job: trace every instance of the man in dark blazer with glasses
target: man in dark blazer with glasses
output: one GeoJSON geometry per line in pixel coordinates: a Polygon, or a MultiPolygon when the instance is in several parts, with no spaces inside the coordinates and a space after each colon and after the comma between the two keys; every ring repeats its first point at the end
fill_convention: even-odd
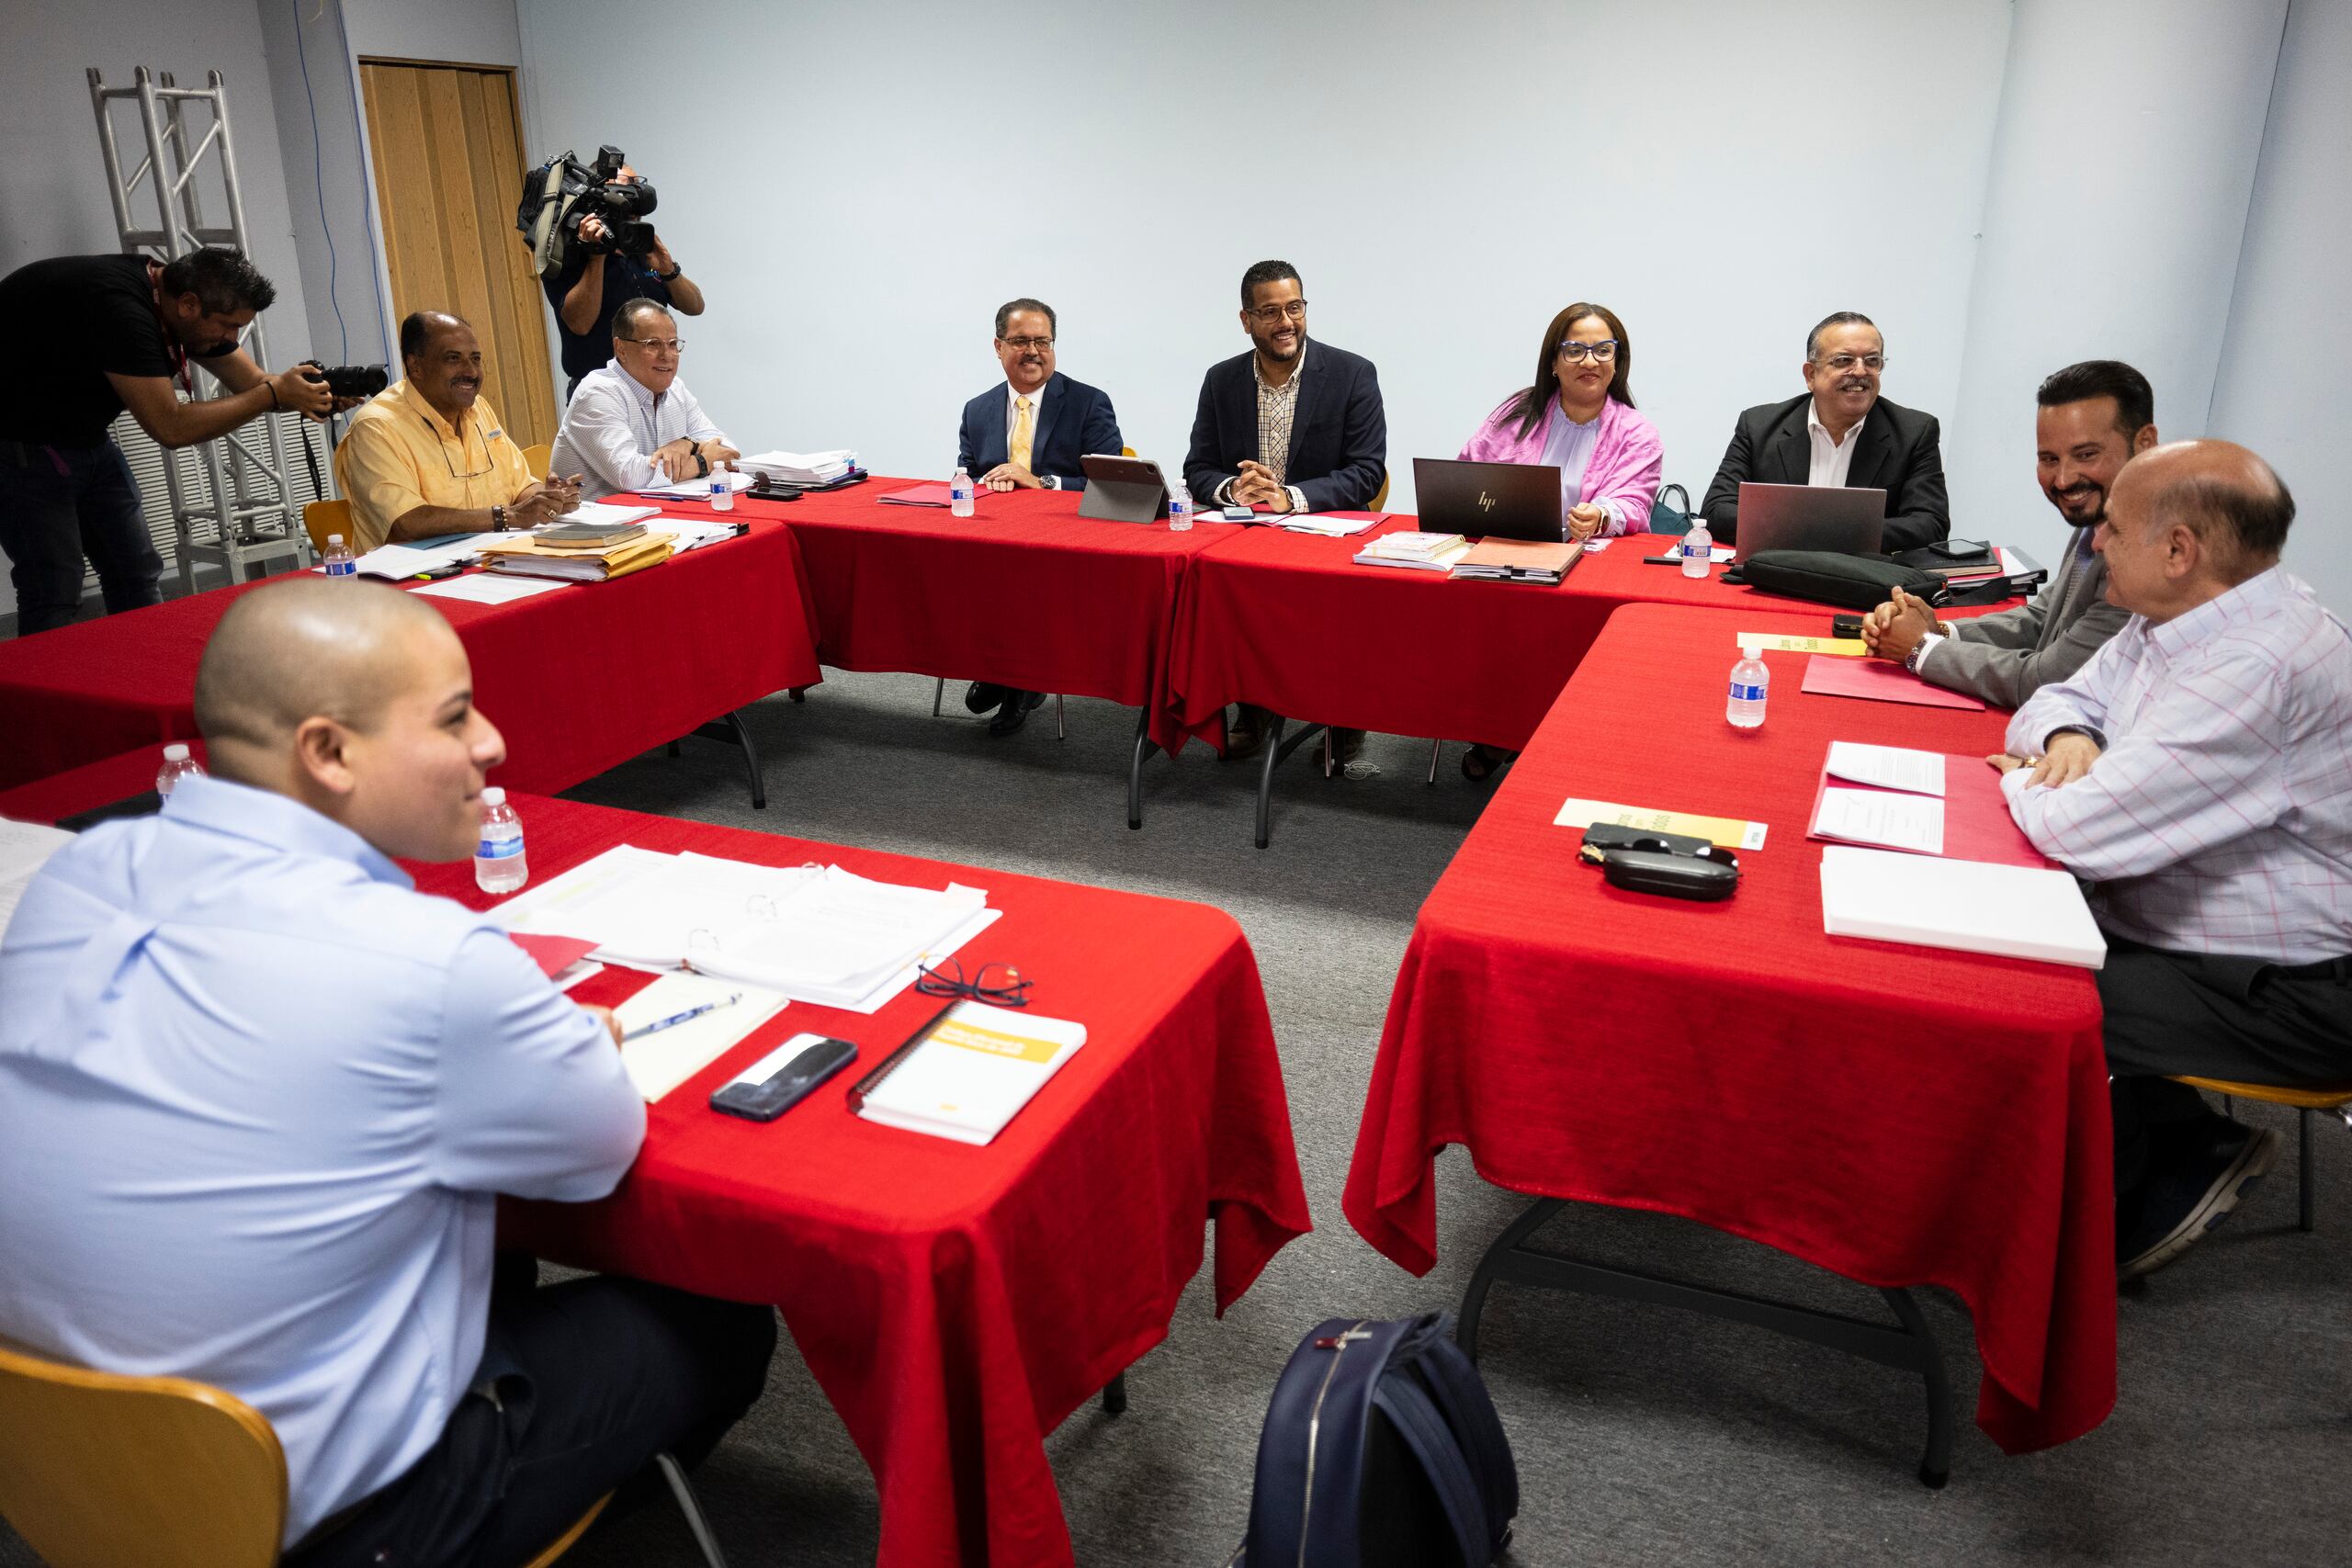
{"type": "Polygon", "coordinates": [[[1868,317],[1843,310],[1826,318],[1809,334],[1802,371],[1808,391],[1795,399],[1750,408],[1740,415],[1728,447],[1702,508],[1717,544],[1736,543],[1741,482],[1883,489],[1886,494],[1883,551],[1895,553],[1940,541],[1950,536],[1950,508],[1940,457],[1939,423],[1933,416],[1898,405],[1880,396],[1880,381],[1886,361],[1883,337],[1868,317]]]}

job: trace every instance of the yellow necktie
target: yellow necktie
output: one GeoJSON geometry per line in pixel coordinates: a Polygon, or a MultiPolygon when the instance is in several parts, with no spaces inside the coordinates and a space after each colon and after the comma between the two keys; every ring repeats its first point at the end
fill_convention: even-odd
{"type": "Polygon", "coordinates": [[[1032,447],[1034,436],[1032,399],[1024,396],[1016,399],[1016,418],[1009,446],[1009,458],[1012,464],[1023,469],[1030,469],[1032,466],[1032,447]]]}

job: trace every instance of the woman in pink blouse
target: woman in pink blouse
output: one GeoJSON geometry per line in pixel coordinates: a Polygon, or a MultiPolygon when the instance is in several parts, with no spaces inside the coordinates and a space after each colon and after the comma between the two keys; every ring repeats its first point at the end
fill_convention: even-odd
{"type": "MultiPolygon", "coordinates": [[[[1570,538],[1607,536],[1645,529],[1662,476],[1662,442],[1654,424],[1635,410],[1629,384],[1632,346],[1620,319],[1603,305],[1579,301],[1560,311],[1544,333],[1534,384],[1512,395],[1490,414],[1459,453],[1462,459],[1554,466],[1561,470],[1564,523],[1570,538]]],[[[1474,780],[1487,778],[1508,756],[1487,747],[1474,745],[1463,759],[1464,773],[1474,780]]]]}

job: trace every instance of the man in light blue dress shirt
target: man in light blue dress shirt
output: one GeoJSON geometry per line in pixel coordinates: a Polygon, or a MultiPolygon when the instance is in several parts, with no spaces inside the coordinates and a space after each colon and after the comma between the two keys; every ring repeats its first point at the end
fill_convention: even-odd
{"type": "Polygon", "coordinates": [[[159,816],[100,825],[58,853],[26,892],[0,951],[0,1337],[42,1356],[125,1373],[186,1376],[229,1389],[270,1419],[288,1461],[288,1562],[515,1563],[662,1450],[698,1458],[760,1393],[773,1337],[773,1314],[614,1278],[492,1291],[496,1193],[582,1201],[609,1193],[637,1156],[646,1114],[620,1064],[609,1015],[572,1004],[487,918],[416,892],[391,857],[450,862],[473,851],[485,771],[503,759],[500,733],[472,705],[465,651],[437,611],[395,590],[306,577],[261,589],[232,604],[204,653],[196,705],[217,777],[183,780],[159,816]]]}

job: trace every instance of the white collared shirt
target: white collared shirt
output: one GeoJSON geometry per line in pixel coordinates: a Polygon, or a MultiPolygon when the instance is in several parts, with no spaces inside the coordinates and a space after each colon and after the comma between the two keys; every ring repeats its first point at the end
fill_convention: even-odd
{"type": "Polygon", "coordinates": [[[1860,432],[1867,423],[1867,413],[1848,430],[1842,441],[1833,440],[1819,416],[1816,399],[1807,400],[1807,427],[1812,448],[1807,484],[1813,487],[1840,488],[1846,485],[1860,432]]]}
{"type": "Polygon", "coordinates": [[[628,373],[616,359],[585,376],[572,394],[549,459],[551,474],[582,476],[582,499],[590,501],[672,482],[652,467],[651,453],[680,436],[695,442],[729,444],[679,378],[659,397],[628,373]]]}
{"type": "MultiPolygon", "coordinates": [[[[1018,426],[1020,400],[1026,397],[1031,402],[1033,448],[1031,456],[1031,472],[1036,473],[1035,443],[1039,434],[1044,395],[1052,379],[1051,374],[1034,392],[1023,392],[1008,380],[1006,411],[1008,456],[1009,460],[1012,435],[1018,426]]],[[[1039,474],[1038,478],[1047,489],[1060,489],[1063,482],[1058,476],[1039,474]]]]}

